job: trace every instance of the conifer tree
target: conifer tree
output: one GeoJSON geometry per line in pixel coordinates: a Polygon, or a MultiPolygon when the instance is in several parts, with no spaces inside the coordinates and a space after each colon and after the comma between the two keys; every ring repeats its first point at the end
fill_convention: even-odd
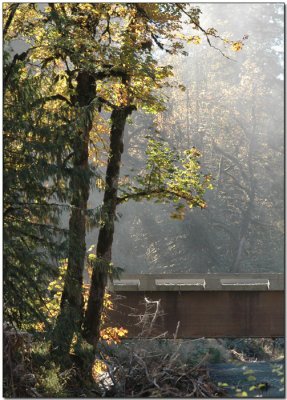
{"type": "MultiPolygon", "coordinates": [[[[43,312],[45,294],[48,284],[58,273],[58,260],[66,255],[65,235],[66,231],[59,226],[58,219],[64,207],[64,202],[68,197],[67,186],[62,183],[67,180],[68,170],[59,167],[67,152],[66,132],[61,128],[61,117],[50,110],[39,106],[42,102],[42,85],[46,80],[45,75],[38,76],[34,69],[29,67],[27,61],[28,51],[12,56],[8,46],[15,34],[11,29],[15,23],[16,13],[19,9],[18,4],[4,5],[7,18],[4,27],[4,81],[3,152],[4,166],[3,170],[4,186],[3,211],[4,255],[3,281],[4,291],[4,319],[19,328],[29,328],[40,322],[46,322],[43,312]]],[[[32,5],[24,5],[25,12],[33,14],[32,5]]]]}

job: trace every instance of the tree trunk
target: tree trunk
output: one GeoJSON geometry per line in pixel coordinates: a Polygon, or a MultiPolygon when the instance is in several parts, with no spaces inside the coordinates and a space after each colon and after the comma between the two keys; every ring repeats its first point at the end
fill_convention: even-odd
{"type": "MultiPolygon", "coordinates": [[[[85,238],[86,234],[86,213],[90,187],[90,171],[88,161],[89,135],[92,127],[91,118],[84,118],[85,122],[79,129],[78,135],[75,137],[73,145],[74,159],[70,186],[72,194],[72,209],[69,224],[69,242],[68,263],[63,293],[61,300],[61,308],[54,331],[54,344],[57,348],[58,353],[68,354],[72,341],[74,333],[80,332],[83,319],[83,274],[85,262],[86,248],[85,238]]],[[[76,105],[80,107],[88,106],[95,93],[94,80],[85,72],[78,74],[77,83],[77,95],[75,99],[76,105]]]]}
{"type": "Polygon", "coordinates": [[[106,173],[106,182],[103,203],[103,210],[105,217],[105,222],[104,226],[100,228],[96,252],[97,259],[92,274],[88,303],[84,325],[85,337],[89,343],[96,347],[98,342],[100,333],[101,317],[103,309],[105,290],[107,284],[108,272],[107,270],[112,259],[112,247],[114,231],[114,223],[116,212],[118,184],[119,180],[121,157],[123,150],[123,137],[126,120],[129,114],[131,114],[134,108],[132,105],[113,109],[111,116],[111,122],[110,145],[108,161],[106,173]]]}
{"type": "MultiPolygon", "coordinates": [[[[245,130],[246,136],[250,138],[248,149],[248,158],[247,162],[249,175],[249,185],[250,187],[248,195],[249,195],[249,199],[246,211],[243,214],[239,234],[238,247],[236,253],[234,262],[232,267],[232,271],[237,273],[241,271],[239,271],[245,244],[247,239],[248,231],[250,227],[251,223],[252,213],[254,207],[255,199],[255,194],[256,182],[254,176],[254,172],[252,159],[254,152],[256,144],[255,136],[257,123],[256,124],[256,119],[254,107],[252,107],[251,114],[251,121],[252,129],[250,133],[245,130]]],[[[254,101],[256,101],[256,98],[254,94],[254,101]]]]}

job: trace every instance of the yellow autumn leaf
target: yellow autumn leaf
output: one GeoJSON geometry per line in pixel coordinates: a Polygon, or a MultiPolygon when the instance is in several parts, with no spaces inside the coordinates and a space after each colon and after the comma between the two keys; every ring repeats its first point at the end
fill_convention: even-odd
{"type": "Polygon", "coordinates": [[[234,52],[238,52],[238,51],[242,50],[243,47],[243,43],[240,41],[236,42],[233,42],[231,48],[234,52]]]}
{"type": "Polygon", "coordinates": [[[102,373],[107,371],[107,367],[105,363],[104,362],[100,360],[96,360],[93,365],[92,368],[92,375],[94,380],[97,381],[98,381],[101,376],[102,373]]]}
{"type": "Polygon", "coordinates": [[[202,39],[198,36],[192,36],[188,38],[187,42],[190,43],[196,44],[196,45],[200,44],[202,39]]]}
{"type": "Polygon", "coordinates": [[[248,397],[248,393],[245,391],[244,390],[241,394],[242,397],[248,397]]]}

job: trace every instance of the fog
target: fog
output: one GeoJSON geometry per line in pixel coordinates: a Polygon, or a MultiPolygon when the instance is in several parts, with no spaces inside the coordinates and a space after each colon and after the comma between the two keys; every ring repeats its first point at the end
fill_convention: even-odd
{"type": "MultiPolygon", "coordinates": [[[[188,212],[184,220],[180,221],[170,218],[172,206],[145,201],[137,202],[131,201],[118,207],[118,218],[116,225],[113,249],[113,263],[130,273],[217,272],[282,272],[284,267],[284,112],[283,97],[284,93],[283,76],[283,4],[225,4],[201,4],[201,25],[207,28],[214,27],[221,37],[238,40],[247,35],[242,51],[234,52],[219,39],[211,41],[216,48],[209,46],[204,37],[199,45],[191,44],[186,48],[188,56],[170,56],[160,52],[160,62],[174,65],[174,79],[186,87],[185,92],[175,88],[164,89],[168,99],[165,112],[158,116],[150,115],[138,112],[133,114],[131,123],[126,127],[123,159],[121,176],[137,174],[144,167],[146,135],[153,135],[156,128],[161,136],[173,147],[180,149],[196,146],[202,153],[201,164],[203,173],[212,173],[214,189],[206,194],[208,208],[203,210],[195,209],[188,212]]],[[[100,204],[102,193],[92,192],[88,206],[93,207],[100,204]]],[[[97,241],[97,230],[91,230],[87,237],[88,247],[97,241]]]]}

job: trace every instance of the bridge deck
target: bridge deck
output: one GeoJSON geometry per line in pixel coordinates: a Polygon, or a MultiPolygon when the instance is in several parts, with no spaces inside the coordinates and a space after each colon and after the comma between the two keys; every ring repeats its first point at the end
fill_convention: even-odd
{"type": "MultiPolygon", "coordinates": [[[[284,283],[283,274],[181,274],[173,275],[125,275],[120,281],[116,281],[110,287],[117,299],[115,303],[115,310],[110,313],[109,325],[122,326],[127,328],[129,332],[128,337],[137,337],[143,329],[143,325],[138,323],[146,308],[144,298],[154,302],[159,301],[159,315],[151,331],[149,331],[151,316],[147,316],[144,328],[146,336],[155,336],[167,332],[167,337],[173,337],[178,324],[177,338],[217,337],[284,337],[285,319],[284,283]]],[[[158,303],[149,303],[150,314],[156,309],[158,303]]]]}

